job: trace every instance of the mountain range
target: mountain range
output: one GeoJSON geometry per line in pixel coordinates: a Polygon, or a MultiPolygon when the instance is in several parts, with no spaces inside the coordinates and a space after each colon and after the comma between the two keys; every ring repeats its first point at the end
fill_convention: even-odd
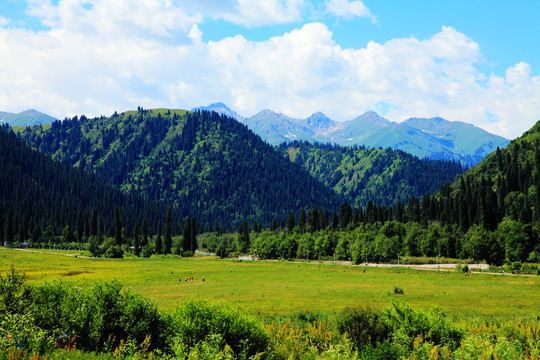
{"type": "Polygon", "coordinates": [[[30,109],[19,113],[15,113],[5,112],[0,111],[0,124],[8,124],[13,127],[18,126],[29,126],[45,124],[50,124],[57,119],[48,115],[33,109],[30,109]]]}
{"type": "Polygon", "coordinates": [[[338,144],[342,146],[361,145],[368,147],[399,149],[421,158],[452,160],[457,160],[467,166],[473,166],[498,147],[503,148],[508,144],[509,140],[497,135],[492,134],[472,125],[463,122],[446,120],[439,117],[431,118],[411,118],[399,123],[392,122],[372,111],[367,112],[349,121],[339,122],[332,120],[321,112],[317,112],[305,119],[296,119],[280,113],[267,109],[247,118],[238,114],[222,103],[217,103],[204,107],[199,107],[192,110],[202,110],[213,111],[233,117],[247,126],[264,140],[273,145],[278,145],[284,142],[303,141],[338,144]]]}

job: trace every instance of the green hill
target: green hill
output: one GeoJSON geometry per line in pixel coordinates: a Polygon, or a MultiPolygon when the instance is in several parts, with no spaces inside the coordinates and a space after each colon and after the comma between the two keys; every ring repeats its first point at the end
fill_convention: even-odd
{"type": "Polygon", "coordinates": [[[32,146],[66,164],[95,173],[98,177],[130,194],[137,194],[176,207],[184,217],[190,214],[203,224],[235,227],[243,221],[268,223],[284,219],[289,211],[315,206],[331,210],[336,209],[343,200],[299,166],[285,159],[244,125],[232,119],[213,112],[187,112],[183,110],[138,110],[106,117],[90,119],[83,116],[54,123],[48,131],[38,126],[24,130],[20,136],[32,146]]]}
{"type": "Polygon", "coordinates": [[[465,170],[458,162],[448,161],[422,160],[400,150],[366,148],[362,146],[346,147],[335,145],[314,144],[307,142],[283,143],[278,147],[279,151],[293,162],[299,164],[327,186],[344,196],[351,205],[365,208],[370,200],[376,204],[380,204],[384,206],[393,206],[400,202],[406,203],[411,196],[420,197],[427,193],[431,194],[438,190],[445,182],[452,182],[457,174],[461,174],[465,170]]]}
{"type": "MultiPolygon", "coordinates": [[[[92,210],[95,209],[103,235],[114,233],[114,206],[118,207],[122,224],[129,233],[135,224],[146,218],[150,229],[154,232],[163,227],[166,211],[165,207],[136,196],[127,195],[103,182],[95,176],[54,161],[48,156],[30,148],[21,141],[17,137],[7,126],[0,130],[0,228],[6,224],[9,212],[13,231],[17,234],[19,225],[22,229],[24,238],[30,238],[33,242],[48,241],[41,232],[49,228],[52,234],[75,233],[79,222],[81,233],[88,235],[90,231],[89,226],[92,210]]],[[[3,240],[4,232],[0,231],[3,240]]]]}
{"type": "Polygon", "coordinates": [[[30,126],[44,124],[50,124],[58,119],[56,119],[53,117],[33,109],[31,109],[18,113],[0,112],[0,123],[6,124],[6,123],[13,127],[16,126],[30,126]]]}

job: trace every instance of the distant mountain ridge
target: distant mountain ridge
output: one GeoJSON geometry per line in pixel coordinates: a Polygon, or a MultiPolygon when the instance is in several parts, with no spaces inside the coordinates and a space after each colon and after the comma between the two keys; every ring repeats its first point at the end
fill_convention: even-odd
{"type": "Polygon", "coordinates": [[[369,111],[349,121],[338,122],[331,119],[321,112],[317,112],[305,119],[296,119],[280,113],[267,109],[247,118],[242,117],[222,103],[216,103],[206,107],[195,108],[221,113],[236,118],[269,143],[273,145],[278,145],[284,142],[303,141],[326,143],[333,143],[343,146],[361,145],[369,147],[398,149],[407,152],[420,158],[426,158],[438,160],[456,160],[467,166],[474,166],[498,147],[503,148],[509,143],[508,139],[493,134],[467,123],[456,121],[449,121],[439,117],[431,118],[412,118],[400,123],[391,122],[373,111],[369,111]]]}
{"type": "Polygon", "coordinates": [[[29,126],[46,124],[50,124],[58,119],[33,109],[30,109],[19,113],[0,112],[0,123],[6,123],[13,127],[14,126],[29,126]]]}

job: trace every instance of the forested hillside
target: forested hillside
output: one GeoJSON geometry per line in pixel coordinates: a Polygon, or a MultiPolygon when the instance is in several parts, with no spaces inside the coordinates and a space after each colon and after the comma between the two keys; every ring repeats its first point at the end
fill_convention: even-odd
{"type": "Polygon", "coordinates": [[[213,112],[195,112],[160,110],[139,110],[100,118],[89,119],[84,116],[53,123],[49,130],[38,127],[27,128],[19,135],[30,145],[66,164],[97,174],[100,178],[130,194],[144,195],[151,200],[158,200],[179,210],[182,216],[192,215],[202,224],[234,228],[243,221],[256,222],[267,224],[285,217],[288,211],[313,206],[336,210],[342,200],[339,196],[309,175],[301,166],[292,163],[281,156],[270,146],[237,121],[213,112]]]}
{"type": "Polygon", "coordinates": [[[399,150],[367,148],[362,146],[344,147],[337,145],[325,144],[316,144],[296,141],[292,143],[283,143],[278,148],[281,153],[285,155],[293,162],[299,164],[327,186],[344,196],[351,205],[365,208],[370,200],[376,204],[380,204],[384,206],[394,206],[399,202],[406,203],[411,196],[419,197],[436,192],[445,182],[453,182],[457,174],[461,174],[465,170],[461,164],[451,161],[445,161],[423,160],[399,150]]]}
{"type": "Polygon", "coordinates": [[[90,235],[92,231],[99,232],[104,236],[113,234],[115,225],[114,208],[118,206],[118,213],[125,231],[131,231],[135,223],[139,223],[146,218],[147,224],[151,232],[155,234],[165,221],[166,211],[165,207],[144,199],[140,196],[128,195],[106,184],[95,176],[54,161],[48,156],[32,149],[19,140],[9,127],[5,126],[0,129],[0,232],[3,240],[6,233],[8,241],[15,238],[19,241],[29,239],[33,242],[45,241],[50,242],[55,241],[46,237],[62,234],[67,242],[77,242],[76,236],[90,235]],[[93,221],[96,229],[90,229],[93,209],[93,221]]]}
{"type": "MultiPolygon", "coordinates": [[[[333,213],[330,219],[324,215],[322,209],[313,208],[289,214],[286,227],[281,230],[252,232],[247,245],[226,235],[220,236],[209,236],[202,241],[211,250],[222,250],[227,253],[251,249],[263,258],[292,257],[309,257],[315,259],[328,259],[334,256],[342,260],[350,258],[359,263],[368,258],[378,262],[396,261],[401,256],[444,257],[448,258],[471,259],[497,265],[513,263],[513,268],[521,268],[521,262],[540,262],[540,134],[540,122],[521,137],[511,142],[506,149],[499,149],[453,182],[444,184],[439,191],[432,195],[425,194],[420,199],[412,195],[406,204],[400,201],[394,206],[384,206],[369,200],[366,207],[352,207],[346,203],[342,204],[338,213],[333,213]]],[[[302,156],[297,147],[284,148],[290,157],[302,156]]],[[[335,160],[335,167],[339,168],[339,157],[335,160]]],[[[316,148],[317,152],[321,158],[322,150],[316,148]]]]}

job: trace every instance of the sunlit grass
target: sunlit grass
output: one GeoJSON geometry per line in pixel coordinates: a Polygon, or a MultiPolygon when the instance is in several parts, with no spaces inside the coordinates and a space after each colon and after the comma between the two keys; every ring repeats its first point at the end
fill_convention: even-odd
{"type": "Polygon", "coordinates": [[[519,318],[536,318],[540,313],[540,277],[530,276],[501,276],[482,274],[463,274],[451,271],[438,272],[399,268],[368,268],[364,274],[363,267],[306,263],[222,260],[215,258],[191,258],[163,257],[119,259],[92,259],[47,253],[37,253],[0,249],[0,272],[5,273],[13,265],[19,272],[25,272],[30,283],[58,280],[84,287],[89,286],[95,281],[117,279],[126,286],[150,298],[155,299],[162,310],[170,310],[183,301],[190,298],[198,298],[227,301],[245,308],[252,312],[266,315],[289,314],[299,311],[316,311],[333,312],[349,306],[368,304],[385,308],[393,301],[403,301],[417,308],[428,308],[437,305],[456,317],[463,318],[474,316],[510,319],[519,318]],[[404,290],[404,295],[393,295],[394,286],[404,290]],[[189,277],[195,277],[191,283],[189,277]]]}

